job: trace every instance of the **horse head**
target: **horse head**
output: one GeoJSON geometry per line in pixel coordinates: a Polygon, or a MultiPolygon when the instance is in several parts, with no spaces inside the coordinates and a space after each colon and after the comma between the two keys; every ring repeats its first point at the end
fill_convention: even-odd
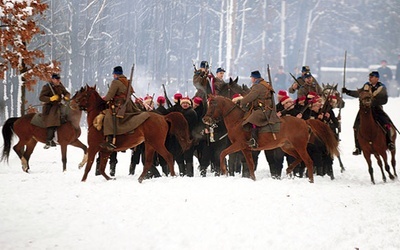
{"type": "Polygon", "coordinates": [[[326,85],[323,83],[322,84],[323,91],[322,92],[322,97],[324,100],[324,101],[329,99],[331,97],[329,96],[334,96],[336,98],[337,102],[337,103],[335,107],[339,108],[343,108],[345,104],[340,92],[337,89],[338,84],[334,84],[330,85],[328,82],[326,85]]]}
{"type": "Polygon", "coordinates": [[[249,92],[249,88],[245,85],[243,84],[241,87],[238,83],[238,78],[237,76],[234,80],[231,78],[230,78],[228,83],[224,84],[221,88],[219,95],[229,98],[231,98],[234,96],[232,95],[239,94],[244,95],[248,93],[249,92]]]}
{"type": "Polygon", "coordinates": [[[220,119],[222,115],[221,110],[218,106],[219,105],[218,100],[215,95],[213,95],[209,94],[208,97],[207,108],[207,112],[202,119],[203,123],[210,126],[216,124],[220,119]]]}
{"type": "Polygon", "coordinates": [[[371,88],[367,85],[363,87],[365,88],[359,89],[358,88],[360,106],[361,108],[370,109],[372,105],[373,100],[373,96],[371,88]]]}
{"type": "Polygon", "coordinates": [[[96,89],[96,84],[92,87],[91,87],[86,84],[86,86],[81,88],[79,91],[77,91],[71,99],[71,103],[78,106],[80,110],[84,110],[87,111],[90,109],[94,108],[98,108],[102,110],[105,109],[106,102],[103,100],[99,94],[96,89]]]}

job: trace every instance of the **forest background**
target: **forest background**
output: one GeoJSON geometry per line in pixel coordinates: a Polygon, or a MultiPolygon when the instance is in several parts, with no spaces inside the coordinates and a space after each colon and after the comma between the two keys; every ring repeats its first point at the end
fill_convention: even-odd
{"type": "MultiPolygon", "coordinates": [[[[85,84],[98,86],[101,93],[105,94],[112,77],[111,73],[114,66],[121,65],[128,76],[131,66],[135,63],[134,86],[138,96],[162,94],[162,84],[166,85],[169,96],[179,92],[192,96],[195,89],[192,84],[193,65],[197,67],[202,60],[209,60],[213,73],[220,66],[227,70],[226,76],[240,77],[240,82],[249,85],[249,73],[257,69],[267,79],[267,66],[270,65],[272,74],[276,74],[278,66],[283,65],[286,72],[295,73],[293,68],[308,64],[320,83],[342,83],[343,70],[323,70],[330,68],[343,68],[344,54],[347,50],[347,87],[352,88],[361,86],[367,79],[367,71],[384,59],[391,65],[396,64],[400,41],[400,1],[394,0],[375,1],[365,0],[240,0],[204,1],[119,0],[51,0],[41,2],[48,3],[48,9],[41,15],[34,18],[43,33],[35,36],[28,47],[43,50],[46,61],[56,60],[60,62],[62,82],[72,94],[85,84]]],[[[19,104],[20,81],[18,70],[11,69],[6,72],[0,88],[1,101],[0,123],[12,116],[20,115],[19,104]]],[[[39,81],[30,92],[26,93],[27,105],[40,105],[38,95],[45,81],[39,81]]],[[[277,89],[287,89],[290,79],[285,86],[273,86],[277,89]]]]}

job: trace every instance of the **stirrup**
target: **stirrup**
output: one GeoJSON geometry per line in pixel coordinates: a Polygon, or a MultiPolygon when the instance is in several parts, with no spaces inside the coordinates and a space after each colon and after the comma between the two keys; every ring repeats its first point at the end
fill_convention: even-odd
{"type": "Polygon", "coordinates": [[[102,148],[112,152],[115,148],[116,150],[116,146],[113,144],[109,142],[103,142],[105,143],[101,143],[99,146],[102,148]]]}
{"type": "Polygon", "coordinates": [[[355,155],[360,155],[361,154],[361,150],[359,148],[355,148],[355,149],[352,154],[355,155]]]}
{"type": "Polygon", "coordinates": [[[392,142],[391,141],[388,145],[388,149],[391,151],[393,151],[397,148],[395,148],[395,144],[392,142]]]}
{"type": "Polygon", "coordinates": [[[253,148],[257,148],[258,146],[258,145],[257,141],[253,138],[252,138],[247,142],[248,146],[249,146],[253,148]]]}

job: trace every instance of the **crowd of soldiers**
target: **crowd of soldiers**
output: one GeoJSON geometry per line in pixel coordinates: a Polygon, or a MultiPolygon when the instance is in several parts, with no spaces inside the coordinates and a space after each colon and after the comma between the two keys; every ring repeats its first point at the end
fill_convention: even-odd
{"type": "MultiPolygon", "coordinates": [[[[217,68],[215,76],[210,72],[208,62],[202,61],[199,68],[194,70],[193,83],[197,91],[193,98],[178,93],[174,95],[173,104],[166,95],[156,97],[147,95],[143,98],[136,97],[135,103],[129,96],[135,92],[129,82],[123,74],[122,66],[115,67],[113,73],[114,79],[106,96],[104,97],[106,101],[122,104],[130,101],[133,105],[130,109],[135,110],[154,112],[164,115],[170,112],[178,112],[182,113],[188,124],[193,144],[189,150],[182,152],[173,138],[169,138],[166,143],[167,147],[172,153],[179,168],[180,176],[193,177],[195,171],[193,161],[195,156],[199,163],[200,176],[206,177],[208,167],[217,177],[220,173],[220,164],[219,155],[230,143],[227,136],[227,131],[222,121],[212,126],[205,125],[202,121],[207,109],[207,94],[219,95],[222,87],[227,84],[224,80],[225,69],[217,68]]],[[[263,79],[259,71],[252,71],[250,77],[253,84],[249,93],[244,96],[237,94],[232,96],[232,101],[253,114],[257,114],[257,108],[248,104],[255,103],[268,108],[277,119],[283,116],[292,116],[302,119],[318,119],[329,125],[339,140],[340,118],[335,115],[333,109],[338,107],[338,96],[331,93],[327,96],[323,96],[323,90],[312,74],[308,66],[303,66],[301,76],[297,77],[288,90],[277,90],[277,103],[273,102],[275,92],[270,83],[263,79]],[[297,93],[297,99],[293,100],[289,95],[297,93]]],[[[309,144],[308,151],[314,163],[314,173],[304,173],[305,167],[301,164],[294,169],[295,176],[302,177],[309,174],[328,175],[333,179],[333,160],[326,151],[325,146],[317,140],[309,144]]],[[[285,156],[288,164],[294,161],[293,157],[284,153],[281,149],[264,150],[269,165],[272,178],[280,180],[285,156]]],[[[243,177],[248,177],[248,170],[243,155],[239,152],[229,156],[228,166],[230,176],[241,172],[243,177]]],[[[115,134],[116,118],[109,112],[109,122],[105,122],[104,127],[106,142],[101,146],[107,150],[113,151],[115,147],[115,134]]],[[[139,145],[132,150],[131,162],[128,174],[134,174],[136,166],[140,161],[144,162],[143,145],[139,145]]],[[[153,166],[148,174],[148,178],[161,176],[156,166],[160,165],[164,174],[169,175],[168,167],[160,155],[155,155],[153,166]]],[[[257,147],[257,132],[260,125],[250,119],[249,122],[252,127],[252,138],[248,141],[249,147],[257,147]]],[[[377,105],[377,116],[381,118],[383,126],[390,129],[390,119],[385,119],[386,115],[381,107],[385,103],[381,102],[377,105]]],[[[364,84],[372,84],[379,95],[387,94],[383,84],[379,83],[376,87],[371,77],[379,77],[379,73],[375,71],[370,74],[370,82],[364,84]]],[[[110,158],[110,174],[114,177],[117,160],[115,151],[110,158]]],[[[51,139],[54,129],[52,125],[47,147],[54,146],[51,139]]],[[[253,150],[253,157],[257,167],[259,151],[253,150]]],[[[48,102],[52,103],[56,99],[51,91],[47,91],[49,95],[48,102]]],[[[343,93],[357,97],[356,92],[343,89],[343,93]]],[[[394,151],[394,145],[388,136],[389,149],[394,151]]],[[[356,144],[355,154],[359,154],[361,150],[356,144]]],[[[69,99],[69,93],[63,93],[62,95],[69,99]]],[[[59,78],[57,74],[56,79],[58,84],[59,78]]]]}

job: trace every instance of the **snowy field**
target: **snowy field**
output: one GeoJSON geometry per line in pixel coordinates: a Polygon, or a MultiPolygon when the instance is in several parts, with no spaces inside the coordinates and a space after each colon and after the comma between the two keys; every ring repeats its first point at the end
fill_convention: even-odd
{"type": "MultiPolygon", "coordinates": [[[[60,148],[45,150],[39,143],[30,161],[31,169],[30,174],[22,172],[19,161],[15,153],[11,151],[9,164],[0,163],[0,249],[238,249],[400,249],[400,180],[383,182],[377,163],[373,161],[376,185],[371,184],[366,162],[362,156],[355,156],[351,154],[354,147],[352,127],[358,107],[357,99],[346,99],[346,106],[342,111],[341,153],[346,171],[341,174],[337,159],[334,163],[335,180],[325,177],[316,176],[314,185],[304,179],[290,179],[285,176],[282,180],[271,180],[264,154],[260,154],[259,166],[256,173],[257,181],[236,177],[213,177],[209,172],[207,178],[200,178],[196,167],[195,178],[167,177],[146,180],[140,185],[137,180],[142,168],[138,167],[135,176],[128,176],[130,152],[119,153],[115,181],[106,181],[102,176],[95,176],[93,168],[86,183],[80,182],[84,170],[77,167],[83,156],[81,149],[69,147],[67,172],[62,172],[60,148]]],[[[400,98],[391,98],[385,109],[400,129],[400,98]]],[[[86,130],[80,138],[86,143],[86,130]]]]}

